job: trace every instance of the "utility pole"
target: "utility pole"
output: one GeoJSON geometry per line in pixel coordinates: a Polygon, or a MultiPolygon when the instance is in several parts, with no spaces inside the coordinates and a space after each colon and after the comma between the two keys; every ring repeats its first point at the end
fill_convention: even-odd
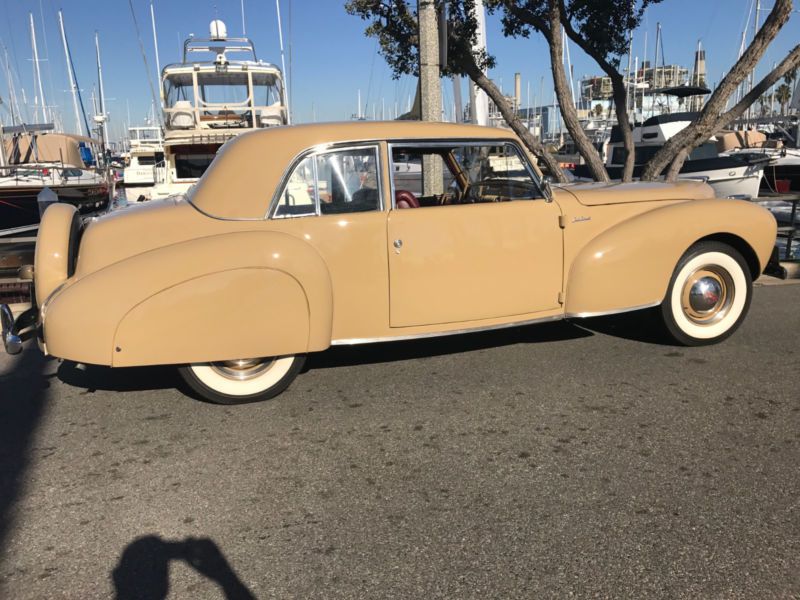
{"type": "Polygon", "coordinates": [[[463,106],[461,92],[462,94],[461,85],[461,78],[457,75],[453,75],[452,77],[455,112],[455,123],[463,123],[463,106]]]}
{"type": "Polygon", "coordinates": [[[69,79],[75,119],[75,130],[77,134],[81,135],[83,134],[77,98],[77,86],[69,57],[69,53],[66,38],[62,11],[59,9],[58,14],[60,29],[69,79]]]}
{"type": "MultiPolygon", "coordinates": [[[[440,121],[442,102],[439,57],[439,40],[437,8],[434,0],[418,0],[420,72],[420,97],[421,117],[422,121],[440,121]]],[[[423,160],[423,192],[425,196],[435,195],[443,193],[443,174],[441,158],[433,155],[424,155],[423,160]]]]}
{"type": "MultiPolygon", "coordinates": [[[[488,97],[484,91],[471,81],[470,83],[470,119],[472,123],[484,126],[488,125],[488,118],[489,106],[488,97]]],[[[475,0],[474,5],[474,13],[477,23],[476,42],[473,46],[473,51],[480,52],[486,50],[486,37],[485,14],[483,0],[475,0]]]]}

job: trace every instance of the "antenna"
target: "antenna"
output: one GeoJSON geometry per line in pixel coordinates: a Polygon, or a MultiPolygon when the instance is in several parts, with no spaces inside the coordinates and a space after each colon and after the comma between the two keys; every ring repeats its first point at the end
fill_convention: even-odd
{"type": "Polygon", "coordinates": [[[244,6],[244,0],[241,0],[241,7],[242,27],[242,31],[243,37],[247,37],[246,36],[245,13],[244,6]]]}

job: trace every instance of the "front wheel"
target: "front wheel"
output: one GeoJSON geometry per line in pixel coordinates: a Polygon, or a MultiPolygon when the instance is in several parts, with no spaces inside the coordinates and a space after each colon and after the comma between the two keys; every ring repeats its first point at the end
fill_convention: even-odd
{"type": "Polygon", "coordinates": [[[665,298],[661,306],[661,314],[668,333],[678,343],[688,346],[706,345],[722,341],[732,334],[745,318],[750,305],[752,294],[752,280],[749,268],[739,252],[727,245],[717,242],[700,242],[691,247],[680,260],[674,272],[665,298]]]}
{"type": "Polygon", "coordinates": [[[290,356],[258,358],[206,363],[191,364],[179,368],[179,373],[187,384],[205,400],[219,404],[241,404],[269,399],[279,394],[287,388],[301,370],[305,362],[305,355],[290,355],[290,356]]]}

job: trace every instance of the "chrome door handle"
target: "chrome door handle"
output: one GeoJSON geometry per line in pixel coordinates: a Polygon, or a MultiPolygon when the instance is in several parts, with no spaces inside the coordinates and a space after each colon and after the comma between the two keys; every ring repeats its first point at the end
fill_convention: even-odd
{"type": "Polygon", "coordinates": [[[401,239],[398,239],[394,240],[393,244],[396,249],[400,249],[403,245],[403,241],[401,239]]]}

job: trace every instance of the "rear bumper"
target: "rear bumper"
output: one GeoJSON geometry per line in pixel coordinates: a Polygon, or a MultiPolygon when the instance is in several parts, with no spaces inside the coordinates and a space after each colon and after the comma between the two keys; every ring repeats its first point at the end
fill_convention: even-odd
{"type": "Polygon", "coordinates": [[[9,354],[13,355],[18,354],[22,351],[22,340],[20,336],[12,313],[8,305],[4,304],[0,304],[0,320],[2,323],[2,338],[5,350],[9,354]]]}
{"type": "Polygon", "coordinates": [[[12,312],[7,304],[0,304],[0,321],[2,325],[2,340],[6,352],[12,355],[19,354],[22,350],[23,341],[29,338],[38,330],[37,323],[38,309],[33,307],[21,313],[15,320],[12,312]]]}

